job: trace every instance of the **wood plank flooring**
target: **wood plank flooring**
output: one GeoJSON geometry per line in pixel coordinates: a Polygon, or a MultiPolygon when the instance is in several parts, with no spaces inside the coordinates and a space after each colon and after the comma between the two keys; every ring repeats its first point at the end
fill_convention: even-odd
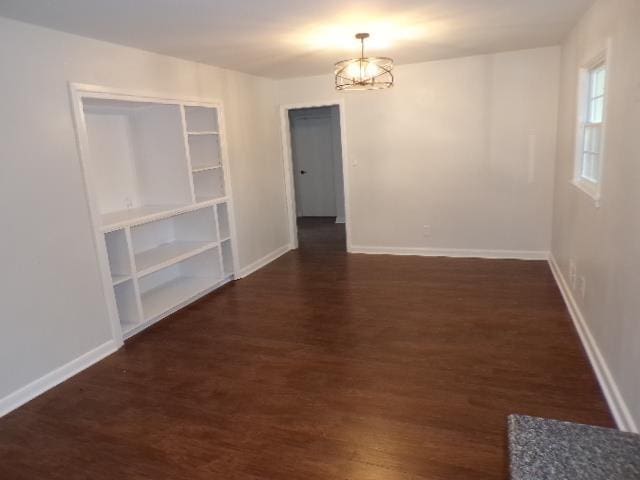
{"type": "Polygon", "coordinates": [[[411,479],[445,480],[506,479],[506,415],[518,413],[610,426],[614,425],[546,262],[353,255],[345,254],[343,228],[321,219],[300,224],[301,246],[251,276],[221,289],[128,341],[123,349],[0,420],[0,480],[87,479],[213,479],[388,480],[411,479]]]}

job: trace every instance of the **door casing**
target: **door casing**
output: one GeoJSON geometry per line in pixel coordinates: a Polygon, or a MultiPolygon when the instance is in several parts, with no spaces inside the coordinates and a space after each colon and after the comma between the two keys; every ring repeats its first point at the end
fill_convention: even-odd
{"type": "Polygon", "coordinates": [[[340,127],[340,139],[342,155],[342,160],[344,195],[345,224],[347,253],[352,251],[349,183],[349,167],[356,167],[355,162],[350,164],[347,146],[346,135],[346,112],[344,99],[339,99],[283,105],[280,106],[281,128],[285,190],[289,228],[289,247],[293,249],[298,248],[297,218],[293,170],[293,160],[291,148],[291,141],[289,115],[289,110],[296,109],[330,106],[337,106],[339,111],[340,127]]]}

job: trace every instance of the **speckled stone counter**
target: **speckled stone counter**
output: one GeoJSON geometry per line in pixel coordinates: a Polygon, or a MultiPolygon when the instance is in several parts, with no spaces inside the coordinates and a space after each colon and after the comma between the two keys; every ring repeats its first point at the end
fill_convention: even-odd
{"type": "Polygon", "coordinates": [[[640,435],[622,432],[617,430],[519,415],[512,415],[508,417],[509,437],[510,471],[512,480],[640,480],[640,435]]]}

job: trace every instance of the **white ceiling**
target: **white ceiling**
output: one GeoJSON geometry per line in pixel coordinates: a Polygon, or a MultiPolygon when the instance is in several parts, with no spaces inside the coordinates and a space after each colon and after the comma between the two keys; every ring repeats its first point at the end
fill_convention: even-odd
{"type": "Polygon", "coordinates": [[[372,36],[368,53],[390,56],[399,64],[558,44],[593,0],[372,0],[357,2],[346,0],[261,0],[0,0],[0,15],[72,33],[268,77],[278,78],[330,73],[335,61],[357,55],[359,46],[351,37],[358,31],[369,31],[372,36]]]}

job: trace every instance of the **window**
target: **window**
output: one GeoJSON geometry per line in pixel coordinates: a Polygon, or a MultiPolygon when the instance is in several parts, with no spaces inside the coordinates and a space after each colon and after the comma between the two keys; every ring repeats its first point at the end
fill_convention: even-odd
{"type": "Polygon", "coordinates": [[[576,167],[574,183],[598,201],[602,163],[602,153],[603,149],[607,69],[605,59],[601,56],[598,61],[592,62],[590,66],[581,71],[580,113],[578,130],[576,167]]]}
{"type": "Polygon", "coordinates": [[[600,170],[600,163],[602,132],[604,113],[604,105],[605,83],[606,70],[604,64],[602,64],[588,71],[588,89],[586,111],[586,118],[583,123],[582,154],[582,162],[580,174],[582,178],[595,183],[599,182],[600,170]]]}

